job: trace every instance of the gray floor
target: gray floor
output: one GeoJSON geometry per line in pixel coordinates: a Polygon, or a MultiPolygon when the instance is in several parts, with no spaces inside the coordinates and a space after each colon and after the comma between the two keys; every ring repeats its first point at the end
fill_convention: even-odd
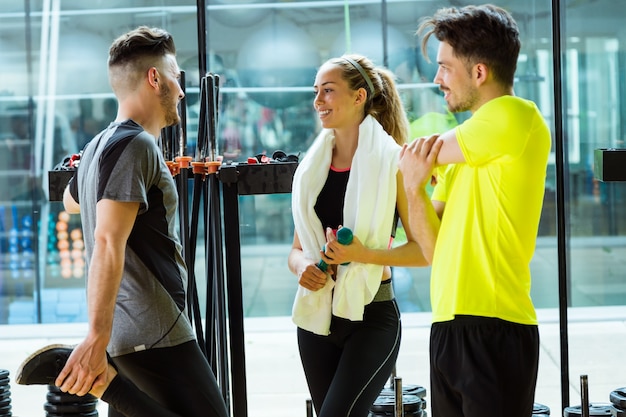
{"type": "MultiPolygon", "coordinates": [[[[295,329],[288,317],[245,319],[245,338],[248,399],[247,404],[249,417],[305,417],[305,402],[308,396],[298,356],[295,338],[295,329]]],[[[608,403],[610,391],[626,386],[626,376],[623,351],[626,344],[626,307],[578,308],[569,310],[569,353],[570,381],[569,385],[570,405],[580,404],[580,375],[587,374],[589,381],[589,398],[592,403],[608,403]]],[[[22,359],[47,343],[76,343],[85,332],[85,324],[49,324],[0,326],[0,369],[8,369],[12,379],[22,359]]],[[[541,342],[539,378],[536,393],[536,402],[550,407],[553,416],[561,416],[560,330],[558,322],[558,311],[554,309],[539,309],[541,342]]],[[[404,383],[424,386],[428,390],[428,339],[430,315],[426,313],[404,313],[403,318],[403,340],[397,365],[398,375],[404,383]]],[[[13,415],[19,417],[44,416],[43,406],[47,389],[39,386],[21,386],[11,383],[13,415]]],[[[101,416],[106,416],[106,404],[101,402],[98,408],[101,416]]]]}
{"type": "MultiPolygon", "coordinates": [[[[308,396],[298,357],[294,328],[289,318],[295,287],[295,278],[286,268],[289,244],[264,244],[256,246],[244,245],[242,249],[242,269],[248,389],[247,403],[250,417],[305,417],[305,402],[308,396]]],[[[588,373],[591,402],[606,403],[612,390],[626,386],[624,355],[626,340],[626,246],[622,239],[579,239],[571,245],[569,298],[575,307],[569,309],[570,404],[580,404],[579,375],[588,373]]],[[[558,321],[558,278],[556,241],[552,238],[540,238],[531,267],[533,271],[533,298],[539,312],[541,341],[540,372],[535,401],[550,407],[553,415],[561,415],[560,331],[558,321]]],[[[13,376],[20,361],[33,351],[48,343],[76,343],[85,332],[85,323],[53,324],[69,317],[77,321],[84,312],[84,291],[75,289],[45,292],[44,299],[51,324],[37,325],[23,324],[0,326],[0,369],[8,369],[13,376]]],[[[394,285],[403,316],[403,339],[398,365],[398,374],[406,384],[422,385],[428,389],[428,340],[430,313],[428,268],[395,268],[394,285]]],[[[12,384],[13,415],[21,417],[44,416],[45,387],[23,387],[12,384]]],[[[14,311],[33,316],[28,310],[29,300],[15,304],[14,311]]],[[[201,298],[205,291],[204,272],[197,269],[201,298]]],[[[101,415],[106,415],[106,404],[100,404],[101,415]]]]}

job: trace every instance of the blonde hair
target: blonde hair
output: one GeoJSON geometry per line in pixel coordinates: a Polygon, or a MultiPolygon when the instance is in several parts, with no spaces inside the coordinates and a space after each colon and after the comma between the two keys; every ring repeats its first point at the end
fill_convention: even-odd
{"type": "Polygon", "coordinates": [[[342,77],[348,84],[351,89],[356,90],[363,87],[367,93],[367,98],[364,109],[366,115],[371,115],[379,122],[387,133],[392,136],[397,143],[401,145],[407,142],[409,134],[409,125],[403,103],[396,87],[394,74],[386,68],[375,66],[372,61],[362,55],[349,54],[336,58],[332,58],[326,62],[340,68],[342,73],[342,77]]]}

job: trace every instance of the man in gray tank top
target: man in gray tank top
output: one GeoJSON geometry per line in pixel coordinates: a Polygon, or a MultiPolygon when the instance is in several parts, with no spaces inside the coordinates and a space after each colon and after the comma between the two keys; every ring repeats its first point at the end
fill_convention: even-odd
{"type": "Polygon", "coordinates": [[[161,29],[141,27],[120,36],[110,47],[108,65],[110,82],[118,101],[118,116],[109,126],[86,145],[77,172],[64,193],[64,205],[68,212],[80,213],[85,241],[88,265],[87,292],[89,327],[85,339],[73,349],[59,346],[48,346],[27,359],[21,367],[17,381],[24,384],[53,383],[66,392],[79,395],[93,394],[109,403],[109,416],[227,416],[227,411],[210,366],[198,346],[186,310],[187,273],[176,228],[178,197],[173,178],[156,143],[162,128],[177,124],[180,120],[177,107],[184,94],[179,84],[180,73],[175,56],[175,46],[170,34],[161,29]],[[44,376],[43,367],[60,361],[63,365],[47,369],[54,377],[44,376]]]}

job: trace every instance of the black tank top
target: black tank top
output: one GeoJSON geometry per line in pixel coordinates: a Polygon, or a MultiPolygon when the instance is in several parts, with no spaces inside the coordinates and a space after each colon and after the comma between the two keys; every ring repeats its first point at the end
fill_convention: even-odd
{"type": "Polygon", "coordinates": [[[317,199],[314,209],[324,228],[324,230],[328,227],[336,229],[343,224],[343,215],[344,199],[350,172],[349,169],[340,171],[336,170],[331,167],[326,181],[317,199]]]}

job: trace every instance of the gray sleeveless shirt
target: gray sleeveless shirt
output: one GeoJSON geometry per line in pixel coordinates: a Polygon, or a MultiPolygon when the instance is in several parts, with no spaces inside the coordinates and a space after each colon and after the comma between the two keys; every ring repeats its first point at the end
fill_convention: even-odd
{"type": "Polygon", "coordinates": [[[116,302],[112,333],[108,351],[113,357],[141,350],[172,346],[193,340],[195,336],[187,317],[186,300],[187,273],[178,236],[177,219],[178,196],[174,181],[154,138],[133,121],[129,120],[121,123],[113,123],[87,145],[82,155],[77,173],[70,184],[70,192],[81,207],[81,217],[88,265],[93,254],[96,205],[101,199],[140,203],[139,212],[126,246],[124,272],[116,302]]]}

